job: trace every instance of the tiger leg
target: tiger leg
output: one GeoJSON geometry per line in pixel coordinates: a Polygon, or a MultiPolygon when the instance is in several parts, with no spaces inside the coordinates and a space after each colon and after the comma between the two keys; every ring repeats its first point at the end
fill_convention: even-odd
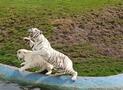
{"type": "Polygon", "coordinates": [[[45,74],[48,75],[52,73],[52,71],[53,67],[54,69],[53,65],[50,65],[50,63],[47,67],[48,72],[45,74]]]}
{"type": "Polygon", "coordinates": [[[21,66],[26,64],[26,62],[24,62],[20,64],[21,66]]]}
{"type": "Polygon", "coordinates": [[[72,74],[72,78],[70,79],[75,80],[77,79],[78,72],[77,74],[77,72],[73,70],[71,73],[72,74]]]}
{"type": "Polygon", "coordinates": [[[58,72],[60,73],[55,73],[54,76],[58,76],[66,74],[65,72],[58,72]]]}
{"type": "Polygon", "coordinates": [[[78,73],[74,70],[72,69],[70,70],[65,70],[67,74],[68,73],[72,75],[72,78],[71,78],[74,82],[77,78],[78,73]]]}
{"type": "Polygon", "coordinates": [[[23,71],[27,69],[31,68],[30,64],[27,64],[22,67],[18,69],[20,70],[18,71],[23,71]]]}

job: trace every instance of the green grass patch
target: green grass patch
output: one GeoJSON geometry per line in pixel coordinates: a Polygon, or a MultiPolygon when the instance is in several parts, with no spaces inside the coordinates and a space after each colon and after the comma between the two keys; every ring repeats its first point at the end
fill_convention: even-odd
{"type": "Polygon", "coordinates": [[[0,11],[1,11],[0,14],[2,16],[11,15],[13,13],[21,14],[22,15],[31,15],[35,16],[40,15],[46,17],[55,17],[53,18],[64,16],[69,16],[73,14],[78,14],[83,12],[84,11],[90,10],[98,8],[100,8],[107,5],[107,6],[110,5],[122,4],[123,2],[122,0],[76,0],[78,1],[74,0],[51,0],[53,1],[49,0],[1,0],[0,3],[0,8],[1,6],[0,11]]]}
{"type": "Polygon", "coordinates": [[[77,62],[74,64],[75,68],[79,73],[80,76],[100,76],[115,75],[123,72],[123,65],[122,67],[123,63],[123,60],[121,59],[112,58],[106,57],[100,57],[98,58],[87,58],[80,61],[82,62],[78,62],[77,64],[77,62]]]}
{"type": "Polygon", "coordinates": [[[0,63],[6,64],[14,66],[20,67],[20,65],[21,61],[18,60],[15,54],[12,54],[5,52],[0,51],[0,63]]]}

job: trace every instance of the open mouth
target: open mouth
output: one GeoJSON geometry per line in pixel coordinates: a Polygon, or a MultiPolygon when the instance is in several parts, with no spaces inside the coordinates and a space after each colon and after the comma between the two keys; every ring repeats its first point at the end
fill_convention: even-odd
{"type": "Polygon", "coordinates": [[[31,31],[29,34],[30,37],[33,37],[33,33],[31,31]]]}
{"type": "Polygon", "coordinates": [[[24,61],[24,58],[22,57],[17,56],[18,60],[23,61],[24,61]]]}

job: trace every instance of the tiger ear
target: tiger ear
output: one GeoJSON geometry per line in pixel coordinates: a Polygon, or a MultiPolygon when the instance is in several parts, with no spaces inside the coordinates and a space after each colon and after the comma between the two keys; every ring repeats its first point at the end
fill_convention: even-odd
{"type": "Polygon", "coordinates": [[[23,53],[25,54],[27,52],[24,51],[23,53]]]}
{"type": "Polygon", "coordinates": [[[31,28],[26,31],[30,33],[31,31],[32,33],[32,28],[31,28]]]}
{"type": "Polygon", "coordinates": [[[23,51],[24,54],[28,53],[26,52],[28,51],[23,51]]]}

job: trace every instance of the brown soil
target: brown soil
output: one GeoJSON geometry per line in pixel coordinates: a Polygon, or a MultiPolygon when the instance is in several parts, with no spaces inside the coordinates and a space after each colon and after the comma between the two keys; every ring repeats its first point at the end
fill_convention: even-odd
{"type": "Polygon", "coordinates": [[[98,53],[102,54],[100,55],[111,56],[116,57],[123,58],[123,8],[122,6],[118,6],[118,7],[109,7],[104,9],[100,9],[97,11],[92,10],[87,13],[80,16],[73,16],[70,18],[64,18],[51,20],[51,23],[54,27],[53,35],[50,37],[50,41],[52,41],[52,43],[60,43],[64,44],[71,45],[78,43],[85,43],[89,42],[90,43],[96,48],[97,48],[98,53]]]}

